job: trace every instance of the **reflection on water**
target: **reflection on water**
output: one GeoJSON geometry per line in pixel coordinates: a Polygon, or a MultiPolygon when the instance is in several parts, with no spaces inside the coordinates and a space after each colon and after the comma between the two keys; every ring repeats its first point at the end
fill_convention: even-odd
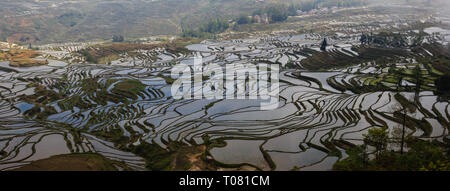
{"type": "MultiPolygon", "coordinates": [[[[294,50],[299,51],[299,46],[309,42],[309,37],[301,35],[281,38],[266,37],[234,41],[210,42],[188,46],[194,53],[182,57],[160,51],[156,52],[160,59],[149,66],[144,62],[124,60],[111,65],[86,65],[76,64],[66,65],[61,62],[53,62],[48,66],[25,68],[14,68],[18,73],[0,72],[0,149],[8,153],[6,157],[0,157],[0,168],[4,169],[22,165],[33,160],[53,155],[74,152],[99,152],[111,158],[123,160],[129,165],[137,169],[144,169],[144,163],[141,158],[114,148],[113,144],[97,138],[89,134],[84,134],[74,137],[69,129],[84,129],[90,132],[117,129],[125,136],[139,137],[137,143],[146,141],[166,148],[168,143],[172,141],[201,144],[205,134],[212,139],[223,138],[228,145],[210,150],[212,157],[219,162],[230,164],[250,164],[265,170],[271,170],[271,162],[276,165],[275,170],[290,170],[296,167],[308,170],[328,170],[332,168],[332,164],[346,156],[342,149],[333,144],[333,140],[344,140],[357,144],[361,144],[362,134],[367,133],[368,128],[400,125],[387,118],[392,115],[392,106],[398,103],[394,98],[395,92],[374,92],[362,94],[356,94],[349,92],[341,93],[330,85],[328,79],[334,78],[350,84],[353,79],[355,83],[363,84],[365,80],[361,75],[383,72],[369,65],[357,67],[361,74],[352,68],[345,69],[339,72],[311,72],[285,69],[280,75],[280,107],[271,111],[260,111],[261,100],[174,100],[170,92],[171,86],[168,77],[172,66],[181,62],[190,63],[193,55],[200,55],[209,62],[217,63],[223,67],[231,63],[277,62],[283,64],[299,59],[291,55],[294,50]],[[31,95],[40,93],[30,87],[31,83],[37,83],[58,94],[47,101],[46,96],[35,97],[36,103],[25,103],[18,95],[31,95]],[[24,117],[23,113],[38,106],[41,113],[49,112],[45,120],[38,120],[37,115],[24,117]],[[304,76],[316,79],[320,84],[315,81],[297,78],[295,74],[299,72],[304,76]],[[341,152],[340,157],[330,154],[334,148],[341,152]]],[[[424,110],[419,110],[411,117],[426,118],[433,128],[431,137],[443,137],[447,132],[435,117],[439,111],[442,116],[448,116],[448,102],[438,102],[432,91],[419,96],[424,110]]],[[[1,62],[0,66],[9,67],[7,62],[1,62]]]]}
{"type": "Polygon", "coordinates": [[[19,108],[22,113],[28,110],[33,108],[35,106],[34,104],[30,104],[25,102],[23,102],[15,105],[17,106],[15,107],[19,108]]]}

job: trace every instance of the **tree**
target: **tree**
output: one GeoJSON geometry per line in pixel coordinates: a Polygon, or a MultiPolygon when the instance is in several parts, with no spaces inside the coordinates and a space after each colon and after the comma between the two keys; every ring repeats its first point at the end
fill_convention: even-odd
{"type": "Polygon", "coordinates": [[[400,76],[398,79],[397,86],[397,93],[400,89],[401,86],[402,88],[403,77],[404,76],[400,76]]]}
{"type": "Polygon", "coordinates": [[[381,128],[373,128],[368,130],[368,134],[364,134],[364,143],[371,146],[374,146],[376,150],[375,149],[377,159],[380,158],[381,154],[386,150],[389,138],[388,134],[387,127],[383,127],[381,128]]]}
{"type": "Polygon", "coordinates": [[[371,32],[369,36],[368,34],[367,40],[367,44],[369,44],[373,42],[373,33],[371,32]]]}
{"type": "Polygon", "coordinates": [[[296,16],[297,14],[298,6],[293,3],[291,3],[288,8],[288,15],[291,16],[296,16]]]}
{"type": "Polygon", "coordinates": [[[250,18],[248,16],[244,15],[243,15],[239,17],[237,21],[237,24],[241,25],[242,24],[247,24],[251,22],[250,18]]]}
{"type": "Polygon", "coordinates": [[[207,23],[200,26],[199,29],[200,32],[205,32],[213,34],[216,34],[221,33],[225,31],[229,28],[229,24],[225,19],[221,19],[217,18],[211,20],[207,23]]]}
{"type": "Polygon", "coordinates": [[[414,69],[413,73],[416,79],[415,78],[416,83],[415,94],[415,101],[419,102],[419,95],[423,79],[422,78],[422,71],[419,66],[416,66],[414,69]]]}
{"type": "Polygon", "coordinates": [[[363,34],[362,34],[360,38],[361,45],[362,44],[366,44],[367,42],[367,35],[363,34]]]}
{"type": "Polygon", "coordinates": [[[288,10],[284,5],[280,5],[274,4],[276,5],[272,5],[267,8],[266,11],[267,14],[271,20],[271,22],[280,22],[285,21],[288,17],[288,10]]]}
{"type": "Polygon", "coordinates": [[[403,113],[404,118],[403,121],[403,125],[399,125],[394,127],[391,133],[392,137],[391,143],[392,143],[397,146],[400,147],[400,154],[403,155],[404,153],[404,149],[408,139],[410,139],[410,137],[406,135],[412,132],[408,129],[406,127],[405,121],[406,123],[406,113],[403,113]]]}
{"type": "Polygon", "coordinates": [[[214,37],[215,39],[215,34],[218,34],[223,32],[227,30],[230,26],[227,20],[219,18],[215,18],[210,20],[206,23],[201,24],[198,28],[199,29],[183,28],[182,31],[182,36],[185,37],[194,37],[198,38],[209,37],[214,37]]]}
{"type": "MultiPolygon", "coordinates": [[[[392,112],[396,113],[397,112],[402,113],[403,118],[402,123],[402,127],[398,126],[393,128],[392,135],[393,139],[393,143],[399,145],[400,147],[400,153],[403,154],[404,152],[404,147],[406,140],[406,134],[410,132],[406,127],[406,117],[408,113],[414,115],[415,111],[416,113],[416,108],[414,107],[406,107],[400,103],[405,101],[402,101],[399,103],[394,104],[391,108],[392,112]]],[[[395,97],[399,99],[400,99],[400,95],[402,97],[404,97],[399,94],[398,93],[395,97]]],[[[413,99],[412,97],[408,99],[413,99]]],[[[402,98],[405,99],[407,98],[402,98]]]]}
{"type": "Polygon", "coordinates": [[[322,51],[326,51],[326,48],[328,45],[326,38],[325,37],[323,41],[322,41],[320,50],[322,51]]]}
{"type": "Polygon", "coordinates": [[[435,82],[436,87],[438,92],[441,93],[446,93],[450,92],[450,75],[447,74],[447,75],[442,76],[438,78],[435,82]]]}
{"type": "Polygon", "coordinates": [[[117,36],[119,35],[114,35],[113,38],[113,42],[123,42],[124,41],[124,37],[121,35],[117,36]]]}
{"type": "Polygon", "coordinates": [[[315,5],[313,0],[310,0],[302,2],[301,6],[301,10],[305,12],[312,11],[310,10],[314,9],[314,5],[315,5]]]}

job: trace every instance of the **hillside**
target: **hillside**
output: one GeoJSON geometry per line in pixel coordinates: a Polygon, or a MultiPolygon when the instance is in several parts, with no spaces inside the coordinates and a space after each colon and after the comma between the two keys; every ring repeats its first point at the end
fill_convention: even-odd
{"type": "Polygon", "coordinates": [[[26,0],[8,0],[0,2],[0,36],[0,41],[17,42],[24,44],[33,43],[45,43],[110,39],[114,35],[122,35],[129,38],[159,35],[175,35],[181,33],[181,22],[188,27],[196,26],[201,22],[210,18],[218,16],[225,17],[233,15],[238,15],[243,12],[248,12],[271,2],[269,1],[241,0],[88,0],[71,1],[53,0],[42,1],[26,0]]]}

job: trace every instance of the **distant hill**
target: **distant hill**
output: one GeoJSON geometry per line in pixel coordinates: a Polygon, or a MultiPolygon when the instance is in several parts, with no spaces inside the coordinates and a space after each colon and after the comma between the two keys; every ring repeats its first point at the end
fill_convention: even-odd
{"type": "Polygon", "coordinates": [[[38,1],[32,0],[1,0],[0,5],[0,41],[19,42],[23,44],[32,43],[41,43],[111,39],[113,35],[122,35],[126,38],[160,35],[175,35],[181,33],[181,27],[182,23],[188,27],[197,26],[206,19],[219,16],[224,17],[230,17],[245,12],[250,12],[255,9],[273,1],[239,0],[77,0],[73,1],[55,0],[38,1]]]}
{"type": "MultiPolygon", "coordinates": [[[[234,19],[242,15],[248,15],[259,9],[263,8],[272,3],[282,3],[286,5],[303,3],[307,2],[311,6],[319,4],[333,5],[333,3],[350,4],[356,1],[382,2],[387,0],[73,0],[69,1],[63,0],[0,0],[0,41],[22,44],[23,45],[53,43],[72,41],[109,40],[115,35],[122,36],[128,39],[160,35],[177,35],[182,33],[182,28],[192,29],[199,26],[213,18],[234,19]]],[[[393,0],[396,2],[409,3],[425,3],[446,0],[393,0]]]]}

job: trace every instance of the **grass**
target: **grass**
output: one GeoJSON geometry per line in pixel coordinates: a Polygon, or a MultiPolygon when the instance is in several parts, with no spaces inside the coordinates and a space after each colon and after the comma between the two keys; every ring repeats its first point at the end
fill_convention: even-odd
{"type": "Polygon", "coordinates": [[[114,60],[116,60],[120,58],[119,54],[129,53],[133,52],[137,50],[152,50],[160,46],[155,45],[145,44],[131,43],[108,43],[110,44],[106,44],[96,45],[79,51],[80,54],[85,57],[86,61],[91,63],[102,64],[106,64],[114,60]]]}
{"type": "Polygon", "coordinates": [[[6,61],[18,59],[23,59],[34,58],[40,56],[40,53],[37,52],[33,50],[15,49],[11,49],[7,51],[1,51],[0,49],[0,61],[6,61]]]}
{"type": "Polygon", "coordinates": [[[173,84],[176,80],[171,77],[172,76],[167,76],[160,73],[160,74],[157,75],[157,77],[159,77],[163,79],[164,79],[167,84],[173,84]]]}
{"type": "Polygon", "coordinates": [[[206,170],[207,169],[213,169],[214,167],[210,164],[205,162],[204,157],[206,150],[206,146],[202,145],[193,145],[189,146],[183,143],[177,142],[171,142],[167,144],[167,149],[164,149],[159,146],[160,145],[144,142],[137,146],[132,145],[127,149],[139,156],[143,157],[146,161],[146,165],[147,169],[154,171],[185,171],[189,170],[194,166],[198,169],[206,170]]]}
{"type": "Polygon", "coordinates": [[[374,86],[378,84],[382,81],[383,81],[383,78],[376,78],[378,79],[371,80],[369,83],[369,85],[374,86]]]}
{"type": "Polygon", "coordinates": [[[327,69],[338,68],[342,68],[347,66],[365,63],[382,58],[386,62],[392,62],[396,60],[398,56],[405,56],[409,53],[401,49],[393,48],[385,48],[374,46],[360,46],[351,48],[355,51],[358,52],[359,56],[350,56],[346,54],[339,52],[321,52],[305,48],[301,51],[295,53],[302,55],[312,54],[313,55],[301,61],[302,66],[309,70],[313,70],[315,71],[327,69]]]}
{"type": "Polygon", "coordinates": [[[40,53],[33,50],[17,49],[11,49],[7,51],[1,51],[0,49],[0,61],[10,61],[9,65],[15,67],[28,67],[35,66],[45,65],[49,64],[47,60],[38,60],[32,59],[41,55],[40,53]]]}
{"type": "Polygon", "coordinates": [[[414,103],[412,103],[407,99],[403,96],[401,94],[397,93],[398,94],[395,94],[394,98],[405,108],[409,111],[415,111],[416,109],[416,107],[414,103]]]}
{"type": "Polygon", "coordinates": [[[48,61],[47,60],[41,61],[42,60],[25,59],[15,59],[10,61],[9,65],[15,67],[30,67],[35,66],[48,65],[48,61]]]}
{"type": "Polygon", "coordinates": [[[111,92],[120,96],[121,97],[129,98],[133,99],[137,99],[138,98],[137,95],[138,95],[143,91],[145,90],[146,86],[139,81],[140,80],[130,79],[124,79],[126,80],[121,80],[121,81],[114,85],[114,87],[111,91],[111,92]]]}
{"type": "Polygon", "coordinates": [[[53,156],[47,159],[45,159],[34,161],[30,164],[13,170],[16,171],[115,171],[119,170],[114,166],[116,165],[121,167],[127,170],[131,170],[123,163],[119,162],[110,160],[99,154],[93,153],[77,153],[73,154],[70,154],[53,156]]]}
{"type": "Polygon", "coordinates": [[[156,62],[156,57],[152,55],[148,55],[136,52],[138,50],[153,50],[157,48],[165,48],[169,52],[175,54],[185,54],[189,52],[185,47],[190,44],[200,43],[202,39],[190,38],[181,38],[168,42],[160,42],[156,44],[130,43],[125,42],[123,43],[108,43],[94,46],[78,51],[78,53],[84,57],[87,62],[91,63],[102,64],[106,64],[121,58],[120,55],[127,54],[132,57],[143,59],[148,59],[156,62]]]}

